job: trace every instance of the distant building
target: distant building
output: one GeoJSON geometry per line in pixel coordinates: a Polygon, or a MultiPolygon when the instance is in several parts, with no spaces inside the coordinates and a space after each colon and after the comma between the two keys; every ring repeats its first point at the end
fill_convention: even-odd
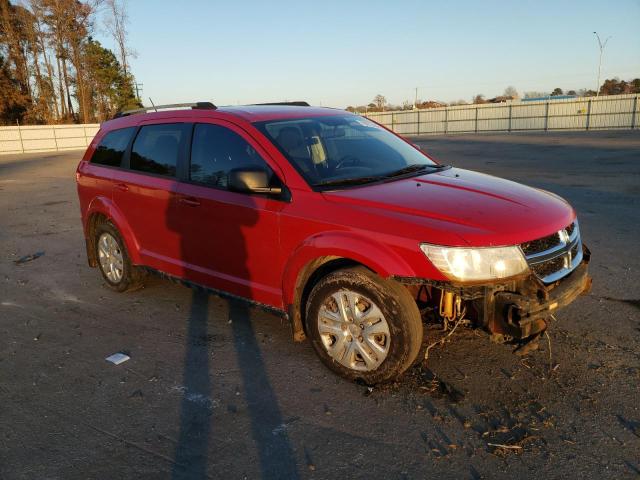
{"type": "Polygon", "coordinates": [[[522,98],[521,100],[522,102],[535,101],[548,100],[569,99],[578,98],[578,96],[576,95],[558,95],[554,96],[548,95],[546,96],[530,98],[522,98]]]}

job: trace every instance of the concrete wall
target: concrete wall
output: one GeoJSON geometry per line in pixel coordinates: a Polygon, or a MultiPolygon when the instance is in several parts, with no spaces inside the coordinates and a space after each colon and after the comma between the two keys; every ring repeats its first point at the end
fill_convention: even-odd
{"type": "Polygon", "coordinates": [[[56,125],[0,127],[0,154],[37,152],[60,151],[78,149],[85,149],[99,130],[100,124],[86,124],[82,125],[56,125]]]}

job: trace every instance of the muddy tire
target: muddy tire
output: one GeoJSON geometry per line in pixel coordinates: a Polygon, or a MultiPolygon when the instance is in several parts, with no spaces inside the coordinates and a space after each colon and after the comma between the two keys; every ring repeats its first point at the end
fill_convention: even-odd
{"type": "Polygon", "coordinates": [[[414,300],[406,289],[396,282],[382,278],[364,267],[355,267],[330,273],[315,285],[308,298],[305,317],[306,329],[312,344],[323,363],[333,371],[350,380],[360,380],[370,385],[394,380],[410,367],[417,358],[423,338],[423,327],[419,311],[414,300]]]}
{"type": "Polygon", "coordinates": [[[121,236],[117,229],[110,223],[101,223],[95,227],[95,236],[94,241],[95,251],[98,267],[107,286],[114,291],[121,292],[132,291],[141,288],[143,284],[144,272],[140,269],[131,264],[130,258],[121,236]]]}

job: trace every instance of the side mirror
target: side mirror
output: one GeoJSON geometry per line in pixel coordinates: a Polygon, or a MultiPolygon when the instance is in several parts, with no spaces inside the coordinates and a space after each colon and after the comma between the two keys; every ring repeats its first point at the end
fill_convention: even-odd
{"type": "Polygon", "coordinates": [[[278,195],[282,193],[282,188],[269,186],[271,174],[267,170],[257,167],[252,167],[248,168],[242,168],[231,170],[229,174],[228,183],[229,189],[236,192],[251,193],[260,193],[278,195]]]}

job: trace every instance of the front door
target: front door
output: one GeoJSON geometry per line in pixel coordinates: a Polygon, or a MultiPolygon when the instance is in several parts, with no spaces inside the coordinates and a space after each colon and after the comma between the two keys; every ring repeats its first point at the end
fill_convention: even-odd
{"type": "Polygon", "coordinates": [[[281,201],[264,195],[233,192],[228,189],[228,176],[231,169],[247,167],[260,167],[273,172],[264,159],[266,155],[257,143],[242,130],[230,123],[220,121],[216,123],[203,123],[194,125],[189,167],[185,180],[177,186],[173,224],[177,226],[181,244],[181,258],[183,262],[183,277],[196,282],[262,303],[282,307],[279,238],[279,212],[285,204],[281,201]]]}

